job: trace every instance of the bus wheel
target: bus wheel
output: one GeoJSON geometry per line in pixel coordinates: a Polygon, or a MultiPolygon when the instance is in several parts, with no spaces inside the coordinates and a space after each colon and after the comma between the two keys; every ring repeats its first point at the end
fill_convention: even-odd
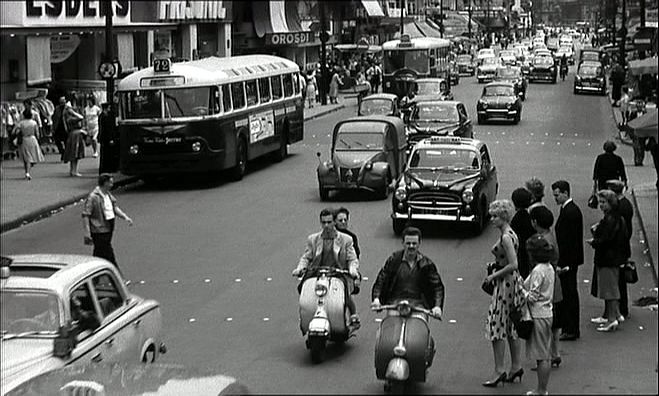
{"type": "Polygon", "coordinates": [[[280,162],[284,160],[288,155],[288,129],[289,128],[285,127],[281,135],[280,147],[279,150],[274,153],[274,159],[276,162],[280,162]]]}
{"type": "Polygon", "coordinates": [[[246,172],[247,164],[247,150],[244,138],[238,137],[236,148],[236,165],[232,168],[231,173],[231,177],[234,181],[238,181],[242,180],[246,172]]]}

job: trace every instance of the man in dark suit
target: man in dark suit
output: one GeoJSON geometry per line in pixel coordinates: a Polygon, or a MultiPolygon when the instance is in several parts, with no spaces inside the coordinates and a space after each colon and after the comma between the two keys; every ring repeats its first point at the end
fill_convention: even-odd
{"type": "MultiPolygon", "coordinates": [[[[626,227],[628,242],[625,246],[624,251],[625,260],[630,260],[631,254],[632,219],[634,210],[632,204],[625,196],[623,192],[625,186],[620,180],[610,180],[607,183],[609,189],[616,193],[619,202],[618,211],[624,220],[626,227]]],[[[623,322],[629,315],[627,284],[622,269],[618,278],[618,284],[620,293],[619,310],[623,318],[623,322]]],[[[621,321],[620,317],[617,321],[621,321]]]]}
{"type": "Polygon", "coordinates": [[[584,260],[583,243],[583,217],[581,212],[570,196],[570,184],[564,180],[560,180],[553,183],[551,187],[556,202],[560,207],[560,212],[555,227],[555,232],[559,253],[558,267],[562,270],[559,275],[563,294],[564,321],[563,330],[560,340],[575,340],[580,337],[579,323],[580,319],[579,306],[579,298],[577,284],[577,274],[578,266],[583,264],[584,260]]]}

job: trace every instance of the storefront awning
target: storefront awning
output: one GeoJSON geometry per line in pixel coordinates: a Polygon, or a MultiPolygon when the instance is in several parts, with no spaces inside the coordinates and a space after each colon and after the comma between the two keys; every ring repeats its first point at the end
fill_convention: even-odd
{"type": "Polygon", "coordinates": [[[369,17],[384,17],[385,15],[378,1],[376,0],[361,0],[361,2],[367,13],[369,17]]]}
{"type": "Polygon", "coordinates": [[[300,32],[302,29],[297,11],[297,2],[289,0],[270,0],[268,1],[259,1],[251,2],[255,30],[258,37],[263,37],[267,34],[278,33],[300,32]]]}

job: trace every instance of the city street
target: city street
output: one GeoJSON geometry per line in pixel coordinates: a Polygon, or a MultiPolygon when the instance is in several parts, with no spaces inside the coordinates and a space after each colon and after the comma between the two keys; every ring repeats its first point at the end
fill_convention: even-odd
{"type": "MultiPolygon", "coordinates": [[[[113,244],[121,267],[136,294],[158,300],[162,306],[164,338],[170,350],[160,361],[212,369],[236,377],[254,393],[338,394],[382,394],[382,383],[375,378],[373,350],[379,315],[369,311],[371,285],[389,253],[401,248],[400,239],[393,234],[390,216],[391,200],[377,200],[365,194],[340,194],[328,202],[320,202],[316,178],[317,152],[328,158],[331,131],[336,122],[357,114],[354,105],[306,123],[304,141],[289,147],[290,157],[279,164],[263,160],[251,165],[251,171],[241,182],[176,180],[157,186],[139,184],[117,193],[120,206],[135,220],[133,228],[120,221],[113,244]],[[331,345],[324,363],[313,365],[298,326],[297,280],[290,275],[303,251],[306,235],[320,230],[318,214],[325,206],[345,206],[351,211],[350,228],[358,234],[361,251],[362,290],[356,299],[363,326],[343,347],[331,345]]],[[[499,198],[509,198],[512,191],[534,175],[545,182],[546,204],[557,214],[549,184],[562,178],[572,183],[573,197],[582,210],[586,227],[598,221],[602,214],[585,206],[592,188],[592,166],[605,140],[613,136],[610,105],[604,96],[572,94],[573,66],[565,82],[529,84],[520,124],[500,123],[474,126],[474,137],[487,143],[498,171],[499,198]]],[[[521,394],[536,387],[535,362],[525,361],[524,381],[495,389],[480,386],[493,375],[492,345],[483,337],[489,297],[479,289],[498,233],[491,225],[480,236],[472,236],[466,229],[449,225],[425,225],[421,251],[437,264],[446,289],[444,319],[431,324],[437,351],[428,382],[417,387],[418,393],[521,394]]],[[[593,251],[585,245],[586,261],[579,273],[582,312],[581,340],[561,343],[563,364],[551,373],[549,393],[657,393],[657,313],[636,307],[631,308],[631,318],[615,333],[598,333],[588,319],[602,314],[603,302],[589,296],[593,251]]],[[[84,246],[80,204],[50,218],[1,235],[3,254],[47,252],[91,254],[91,248],[84,246]]],[[[463,77],[453,90],[456,100],[464,101],[472,121],[476,124],[476,104],[482,88],[473,77],[463,77]]],[[[630,302],[654,287],[650,268],[638,266],[640,282],[630,287],[630,302]]],[[[633,254],[638,263],[642,254],[635,231],[633,254]]]]}

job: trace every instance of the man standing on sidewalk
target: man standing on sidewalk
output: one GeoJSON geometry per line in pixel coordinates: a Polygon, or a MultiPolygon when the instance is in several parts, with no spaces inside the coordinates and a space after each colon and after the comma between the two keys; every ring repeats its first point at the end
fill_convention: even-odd
{"type": "MultiPolygon", "coordinates": [[[[626,260],[629,260],[631,256],[631,239],[633,232],[632,222],[633,214],[633,205],[625,196],[623,192],[625,186],[620,180],[611,180],[607,182],[607,187],[615,193],[619,201],[618,210],[619,213],[625,221],[628,243],[625,245],[623,254],[626,260]]],[[[619,293],[620,291],[619,309],[620,313],[624,318],[628,318],[629,314],[627,285],[622,268],[618,278],[619,293]]]]}
{"type": "Polygon", "coordinates": [[[82,214],[83,219],[84,237],[84,244],[89,245],[94,244],[93,256],[99,257],[108,260],[118,267],[111,242],[117,216],[127,221],[129,225],[133,225],[133,220],[118,207],[116,198],[110,192],[114,182],[112,174],[103,173],[98,178],[98,185],[89,195],[85,202],[82,214]]]}

